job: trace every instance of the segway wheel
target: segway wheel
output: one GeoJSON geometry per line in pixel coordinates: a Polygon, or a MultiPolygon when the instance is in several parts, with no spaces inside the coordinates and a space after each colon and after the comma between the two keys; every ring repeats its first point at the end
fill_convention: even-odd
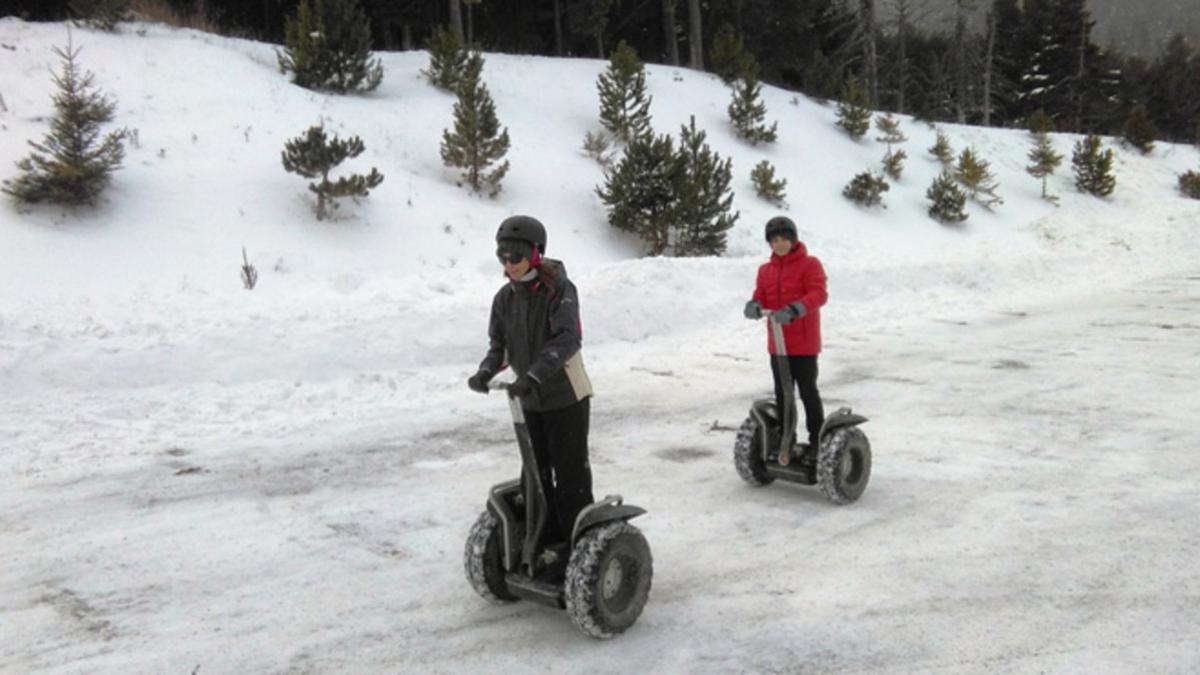
{"type": "Polygon", "coordinates": [[[501,557],[501,527],[499,521],[491,511],[485,509],[474,523],[468,535],[464,553],[464,563],[467,579],[478,594],[489,601],[498,604],[511,602],[517,599],[508,589],[501,557]]]}
{"type": "Polygon", "coordinates": [[[599,525],[590,529],[580,536],[574,548],[566,570],[565,596],[567,612],[581,631],[592,637],[606,639],[624,632],[638,619],[648,599],[653,569],[650,547],[639,529],[622,520],[599,525]]]}
{"type": "Polygon", "coordinates": [[[748,417],[739,428],[734,445],[734,457],[735,467],[740,477],[752,486],[764,486],[774,481],[774,477],[767,472],[764,462],[758,423],[753,417],[748,417]]]}
{"type": "Polygon", "coordinates": [[[857,500],[865,490],[869,480],[871,468],[871,453],[869,441],[864,433],[856,427],[842,427],[823,438],[818,454],[817,471],[818,482],[823,492],[829,500],[836,504],[846,504],[857,500]]]}

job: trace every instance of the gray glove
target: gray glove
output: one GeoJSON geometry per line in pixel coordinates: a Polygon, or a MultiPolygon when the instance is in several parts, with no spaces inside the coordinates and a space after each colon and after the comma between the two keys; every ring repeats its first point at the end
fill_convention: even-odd
{"type": "Polygon", "coordinates": [[[467,380],[468,387],[475,392],[486,394],[488,393],[488,384],[493,376],[493,374],[484,370],[479,370],[467,380]]]}
{"type": "Polygon", "coordinates": [[[748,319],[754,320],[762,318],[762,307],[760,303],[752,299],[751,301],[747,302],[744,308],[744,316],[748,319]]]}
{"type": "Polygon", "coordinates": [[[781,309],[774,312],[773,317],[776,322],[781,325],[787,325],[796,319],[803,317],[806,313],[806,307],[801,303],[797,302],[788,305],[781,309]]]}

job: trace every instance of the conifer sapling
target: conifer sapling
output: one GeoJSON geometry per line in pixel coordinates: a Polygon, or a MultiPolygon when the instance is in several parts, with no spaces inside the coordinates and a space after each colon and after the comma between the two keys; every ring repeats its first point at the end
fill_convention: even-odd
{"type": "Polygon", "coordinates": [[[368,175],[353,174],[333,180],[328,179],[330,171],[346,159],[358,157],[366,147],[358,136],[343,140],[335,135],[331,138],[326,135],[323,123],[309,128],[302,136],[287,141],[282,156],[282,162],[286,171],[308,178],[319,178],[320,180],[309,184],[309,190],[318,196],[316,211],[318,220],[323,220],[328,214],[327,204],[337,209],[337,199],[344,197],[365,197],[383,181],[383,176],[373,167],[368,175]]]}

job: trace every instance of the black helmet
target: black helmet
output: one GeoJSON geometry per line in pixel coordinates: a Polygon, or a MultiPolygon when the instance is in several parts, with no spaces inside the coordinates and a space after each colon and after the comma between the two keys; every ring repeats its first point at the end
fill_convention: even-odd
{"type": "Polygon", "coordinates": [[[786,236],[793,242],[798,241],[798,234],[797,229],[793,221],[789,218],[785,216],[776,216],[767,221],[765,228],[765,238],[768,243],[775,237],[782,234],[786,236]]]}
{"type": "Polygon", "coordinates": [[[503,239],[514,239],[524,241],[537,248],[540,255],[545,255],[547,235],[544,226],[535,218],[523,215],[515,215],[507,218],[501,223],[496,235],[497,242],[503,239]]]}

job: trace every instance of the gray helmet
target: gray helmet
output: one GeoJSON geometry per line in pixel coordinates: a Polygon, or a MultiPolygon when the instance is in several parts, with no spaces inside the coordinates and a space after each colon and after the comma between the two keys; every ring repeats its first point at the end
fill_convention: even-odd
{"type": "Polygon", "coordinates": [[[775,237],[781,235],[785,235],[793,242],[798,240],[798,234],[797,229],[793,221],[789,218],[785,216],[776,216],[767,221],[765,228],[765,238],[768,243],[775,237]]]}
{"type": "Polygon", "coordinates": [[[514,215],[505,219],[500,225],[496,235],[496,241],[498,242],[504,239],[513,239],[527,242],[532,246],[536,247],[540,255],[544,255],[547,237],[545,227],[535,218],[523,215],[514,215]]]}

